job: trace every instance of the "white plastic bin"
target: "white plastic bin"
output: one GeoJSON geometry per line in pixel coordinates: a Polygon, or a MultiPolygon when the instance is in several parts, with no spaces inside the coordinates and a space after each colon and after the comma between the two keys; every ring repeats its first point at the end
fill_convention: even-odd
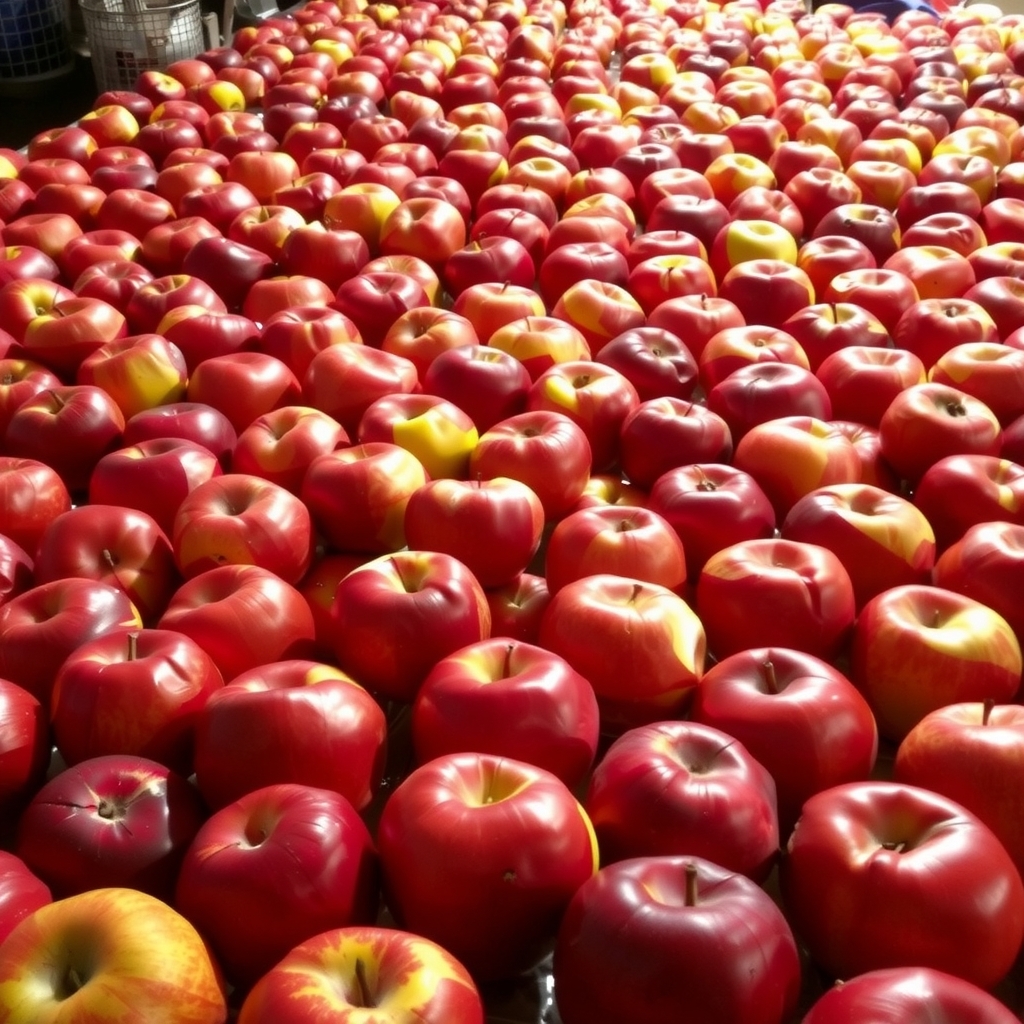
{"type": "Polygon", "coordinates": [[[98,91],[132,89],[139,74],[148,69],[162,69],[174,61],[193,57],[204,49],[205,45],[199,0],[167,3],[146,3],[141,0],[80,0],[98,91]]]}

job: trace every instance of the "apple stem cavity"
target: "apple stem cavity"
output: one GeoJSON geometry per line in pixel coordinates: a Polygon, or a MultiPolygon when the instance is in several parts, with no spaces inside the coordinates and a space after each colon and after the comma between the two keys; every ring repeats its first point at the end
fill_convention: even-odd
{"type": "Polygon", "coordinates": [[[358,1006],[366,1008],[370,1008],[374,1006],[366,976],[366,970],[364,961],[359,957],[355,963],[354,972],[358,990],[356,996],[358,1006]]]}
{"type": "Polygon", "coordinates": [[[698,878],[698,870],[696,865],[692,862],[688,862],[685,867],[685,905],[688,907],[696,907],[698,900],[698,894],[697,890],[698,878]]]}
{"type": "Polygon", "coordinates": [[[76,967],[70,967],[62,977],[55,993],[56,998],[61,1001],[69,998],[79,991],[85,983],[85,980],[76,967]]]}

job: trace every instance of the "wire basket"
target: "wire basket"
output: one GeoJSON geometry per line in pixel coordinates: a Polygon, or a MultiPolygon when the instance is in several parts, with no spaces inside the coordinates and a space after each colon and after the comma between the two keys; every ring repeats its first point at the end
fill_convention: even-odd
{"type": "Polygon", "coordinates": [[[167,3],[145,3],[141,0],[80,0],[98,91],[132,89],[140,72],[152,69],[162,69],[174,61],[193,57],[205,48],[199,0],[167,3]]]}
{"type": "Polygon", "coordinates": [[[66,0],[0,0],[0,86],[6,83],[30,84],[58,77],[73,69],[73,57],[70,46],[70,12],[66,0]]]}

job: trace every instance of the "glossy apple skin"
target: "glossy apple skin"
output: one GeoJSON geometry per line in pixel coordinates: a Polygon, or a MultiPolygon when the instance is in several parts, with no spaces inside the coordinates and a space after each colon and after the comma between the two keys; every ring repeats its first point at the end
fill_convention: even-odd
{"type": "Polygon", "coordinates": [[[192,773],[193,733],[196,716],[211,695],[223,686],[222,675],[210,657],[191,639],[174,631],[147,629],[139,630],[113,630],[81,645],[67,657],[56,676],[50,702],[55,742],[66,764],[71,765],[102,755],[134,755],[156,760],[187,776],[192,773]]]}
{"type": "Polygon", "coordinates": [[[754,539],[766,539],[774,535],[776,524],[775,512],[763,490],[749,474],[725,464],[708,463],[683,466],[667,471],[653,483],[646,506],[667,520],[682,540],[687,561],[688,583],[695,585],[703,566],[712,555],[732,544],[754,539]]]}
{"type": "Polygon", "coordinates": [[[253,421],[240,435],[232,456],[232,468],[234,472],[262,477],[297,495],[309,464],[317,457],[349,444],[348,436],[340,424],[323,412],[302,406],[286,406],[267,413],[253,421]]]}
{"type": "Polygon", "coordinates": [[[726,657],[706,671],[695,693],[690,713],[691,720],[717,728],[738,740],[771,774],[775,781],[781,834],[788,835],[804,801],[812,794],[839,784],[868,778],[874,768],[878,750],[878,731],[869,705],[849,679],[829,663],[804,652],[782,647],[753,647],[726,657]]]}
{"type": "Polygon", "coordinates": [[[161,614],[180,581],[169,540],[156,522],[145,512],[113,505],[87,504],[72,509],[53,520],[41,537],[35,561],[35,578],[38,585],[66,577],[80,577],[98,580],[121,590],[138,610],[144,622],[152,622],[161,614]]]}
{"type": "Polygon", "coordinates": [[[176,514],[172,536],[176,563],[184,576],[192,578],[208,570],[225,565],[257,565],[274,573],[287,583],[295,584],[303,577],[311,562],[314,545],[312,518],[306,506],[294,495],[278,484],[250,474],[233,473],[215,477],[197,486],[182,501],[176,514]]]}
{"type": "Polygon", "coordinates": [[[207,447],[182,438],[158,437],[140,441],[107,454],[97,464],[89,479],[89,503],[95,505],[109,505],[136,510],[150,517],[168,538],[173,530],[174,518],[182,501],[197,485],[223,473],[218,459],[207,447]]]}
{"type": "Polygon", "coordinates": [[[907,585],[884,591],[861,609],[851,642],[851,678],[871,704],[882,736],[898,741],[931,710],[953,703],[991,699],[999,703],[1013,699],[1021,683],[1021,648],[1009,624],[1000,615],[974,599],[936,586],[907,585]]]}
{"type": "Polygon", "coordinates": [[[27,799],[31,797],[45,777],[51,758],[51,742],[47,708],[25,688],[0,677],[0,808],[5,812],[16,813],[27,799]]]}
{"type": "Polygon", "coordinates": [[[1020,780],[1024,767],[1024,711],[1019,705],[964,702],[939,708],[925,716],[900,743],[894,765],[894,777],[897,781],[929,789],[961,804],[983,821],[998,837],[1020,872],[1024,869],[1024,837],[1020,780]]]}
{"type": "Polygon", "coordinates": [[[1019,600],[1017,585],[1019,574],[1024,565],[1024,526],[1006,522],[997,521],[973,525],[939,557],[933,571],[933,582],[937,586],[964,594],[986,605],[1003,616],[1011,626],[1019,642],[1024,644],[1024,608],[1019,600]]]}
{"type": "Polygon", "coordinates": [[[677,594],[662,586],[611,574],[597,574],[568,583],[553,597],[542,615],[539,644],[561,656],[591,682],[599,701],[602,731],[616,734],[634,726],[672,717],[684,708],[705,668],[706,644],[704,627],[688,604],[677,594]]]}
{"type": "Polygon", "coordinates": [[[209,405],[197,402],[171,403],[137,414],[126,424],[123,441],[126,446],[138,444],[148,439],[163,438],[178,438],[188,440],[207,448],[218,460],[225,471],[230,465],[231,454],[237,441],[237,432],[223,413],[209,405]]]}
{"type": "Polygon", "coordinates": [[[781,861],[780,885],[788,917],[816,963],[832,977],[846,978],[875,969],[904,966],[924,966],[946,971],[985,988],[995,985],[1013,965],[1024,935],[1024,886],[1008,853],[988,827],[958,803],[926,790],[895,782],[860,782],[834,787],[808,799],[781,861]]]}
{"type": "Polygon", "coordinates": [[[783,538],[825,546],[837,556],[850,576],[858,609],[883,590],[899,585],[930,582],[936,554],[935,534],[929,521],[914,504],[900,496],[871,485],[853,483],[817,488],[797,501],[788,512],[779,531],[783,538]]]}
{"type": "Polygon", "coordinates": [[[67,656],[80,645],[118,627],[133,629],[143,626],[138,612],[121,590],[100,582],[77,577],[68,577],[34,587],[0,608],[0,678],[6,678],[25,688],[48,707],[51,693],[57,672],[67,656]]]}
{"type": "Polygon", "coordinates": [[[303,478],[299,493],[301,499],[310,511],[317,529],[332,550],[374,555],[398,550],[406,546],[405,513],[410,498],[429,478],[422,464],[410,451],[388,442],[371,442],[338,450],[314,459],[303,478]]]}
{"type": "Polygon", "coordinates": [[[658,584],[672,590],[682,587],[686,580],[686,559],[682,543],[670,524],[660,515],[648,508],[611,505],[599,505],[576,510],[557,523],[549,536],[545,552],[545,573],[550,591],[555,594],[567,583],[596,573],[610,573],[658,584]]]}
{"type": "Polygon", "coordinates": [[[1001,521],[1024,526],[1024,466],[994,455],[962,454],[941,458],[930,466],[921,477],[914,492],[914,504],[932,525],[940,553],[961,539],[969,528],[982,523],[1001,521]]]}
{"type": "Polygon", "coordinates": [[[102,389],[90,385],[72,385],[43,391],[20,406],[11,418],[4,439],[8,455],[41,461],[52,467],[61,477],[70,493],[80,493],[86,490],[92,469],[102,456],[121,446],[125,423],[119,408],[102,389]]]}
{"type": "Polygon", "coordinates": [[[205,572],[184,583],[177,591],[157,624],[158,628],[182,632],[198,643],[212,658],[227,683],[243,672],[269,662],[309,656],[315,647],[315,630],[312,614],[301,594],[270,571],[251,565],[234,566],[226,565],[205,572]],[[254,632],[249,625],[260,622],[260,629],[254,632]]]}
{"type": "Polygon", "coordinates": [[[544,511],[539,498],[525,483],[509,478],[497,477],[487,480],[436,479],[425,483],[413,492],[405,507],[404,527],[407,544],[412,549],[441,551],[463,561],[484,588],[506,585],[527,568],[540,546],[544,525],[544,511]]]}
{"type": "Polygon", "coordinates": [[[467,567],[452,556],[438,552],[405,550],[377,558],[355,569],[341,580],[336,591],[331,613],[335,624],[334,651],[338,665],[360,683],[390,699],[411,701],[434,663],[463,646],[489,638],[491,626],[490,613],[482,587],[467,567]]]}
{"type": "Polygon", "coordinates": [[[150,759],[125,754],[92,758],[58,773],[38,791],[19,820],[16,847],[19,856],[50,886],[56,899],[105,886],[130,886],[169,902],[184,853],[208,813],[197,791],[183,776],[150,759]]]}
{"type": "Polygon", "coordinates": [[[742,542],[720,550],[705,563],[697,583],[696,608],[707,632],[709,647],[719,659],[753,646],[787,646],[829,660],[842,650],[853,628],[855,609],[854,591],[850,578],[839,559],[827,549],[814,544],[772,538],[742,542]]]}
{"type": "Polygon", "coordinates": [[[452,402],[468,414],[481,434],[503,419],[525,411],[527,395],[532,383],[528,371],[515,357],[506,352],[483,345],[465,345],[438,353],[421,375],[423,390],[452,402]]]}
{"type": "Polygon", "coordinates": [[[949,1021],[985,1021],[989,1024],[1014,1024],[1018,1019],[1004,1004],[983,989],[949,973],[925,967],[903,967],[870,971],[836,985],[817,1000],[803,1019],[802,1024],[858,1024],[868,1019],[875,1024],[913,1024],[937,1013],[949,1021]]]}
{"type": "Polygon", "coordinates": [[[401,930],[376,926],[354,926],[325,932],[296,946],[252,988],[241,1008],[237,1024],[307,1024],[315,1014],[329,1015],[325,1018],[353,1024],[366,1014],[367,1003],[375,1007],[375,1015],[386,1024],[484,1024],[484,1003],[470,975],[458,961],[434,942],[401,930]]]}
{"type": "Polygon", "coordinates": [[[192,924],[163,901],[131,888],[99,888],[45,905],[21,921],[4,941],[0,969],[0,1010],[9,1024],[71,1024],[78,1021],[107,1021],[111,989],[118,993],[118,1002],[132,1006],[150,1024],[225,1024],[229,1016],[223,981],[203,939],[192,924]],[[85,984],[68,994],[68,978],[85,977],[85,984]]]}
{"type": "Polygon", "coordinates": [[[239,676],[208,699],[196,717],[194,762],[197,786],[210,807],[218,810],[256,788],[279,783],[294,783],[330,789],[347,798],[358,812],[366,808],[376,792],[383,774],[387,728],[383,710],[363,688],[333,666],[306,660],[292,660],[263,665],[239,676]]]}
{"type": "Polygon", "coordinates": [[[502,635],[466,647],[440,660],[427,675],[412,706],[412,738],[418,764],[423,764],[438,757],[467,750],[510,757],[549,771],[573,789],[581,783],[593,762],[598,745],[599,717],[597,702],[589,682],[560,657],[537,646],[502,635]]]}
{"type": "Polygon", "coordinates": [[[734,447],[732,434],[724,418],[701,403],[667,396],[644,401],[626,416],[621,426],[619,444],[621,468],[632,483],[649,490],[662,475],[678,467],[701,463],[727,464],[731,461],[734,447]]]}
{"type": "Polygon", "coordinates": [[[0,606],[32,586],[34,573],[33,559],[15,541],[0,533],[0,606]]]}
{"type": "Polygon", "coordinates": [[[174,905],[207,936],[228,978],[238,984],[251,985],[297,944],[328,929],[374,921],[377,909],[378,862],[369,830],[347,799],[332,791],[295,784],[280,784],[256,789],[214,813],[201,827],[186,852],[178,878],[174,905]]]}
{"type": "Polygon", "coordinates": [[[511,477],[528,485],[540,498],[547,520],[556,520],[565,514],[581,496],[591,471],[592,457],[590,446],[582,429],[564,414],[548,410],[533,410],[511,416],[497,423],[480,436],[469,460],[469,478],[511,477]]]}
{"type": "Polygon", "coordinates": [[[492,617],[492,636],[505,637],[527,643],[538,642],[541,618],[551,598],[545,578],[541,575],[525,572],[503,587],[488,589],[485,593],[492,617]]]}
{"type": "Polygon", "coordinates": [[[782,1024],[796,1007],[800,985],[799,957],[792,933],[776,904],[751,880],[700,858],[687,856],[638,857],[607,866],[577,892],[561,924],[555,946],[553,971],[556,999],[563,1024],[617,1024],[639,1011],[647,1024],[782,1024]]]}
{"type": "Polygon", "coordinates": [[[2,532],[29,555],[34,555],[41,537],[51,520],[71,509],[71,499],[66,487],[57,473],[44,462],[0,454],[0,507],[6,511],[2,532]]]}
{"type": "Polygon", "coordinates": [[[550,773],[520,761],[489,754],[459,753],[440,757],[414,770],[391,795],[382,812],[378,833],[385,899],[401,926],[436,941],[460,960],[477,980],[511,977],[537,963],[575,891],[597,871],[597,845],[589,819],[566,785],[550,773]]]}
{"type": "Polygon", "coordinates": [[[999,455],[1001,428],[997,418],[986,405],[956,388],[940,384],[925,383],[908,387],[894,398],[879,421],[882,455],[902,477],[913,485],[919,481],[929,467],[941,459],[956,454],[999,455]]]}
{"type": "Polygon", "coordinates": [[[753,425],[738,442],[733,462],[736,467],[752,475],[772,502],[779,520],[783,520],[796,502],[818,488],[834,484],[859,482],[862,473],[860,460],[851,440],[829,421],[813,416],[786,416],[753,425]]]}
{"type": "Polygon", "coordinates": [[[6,851],[0,851],[0,923],[0,946],[18,922],[38,908],[52,902],[52,895],[47,885],[33,873],[21,859],[14,854],[6,851]]]}
{"type": "Polygon", "coordinates": [[[775,784],[769,772],[735,739],[716,728],[693,722],[659,722],[629,730],[617,739],[595,766],[583,804],[593,823],[604,864],[633,857],[685,855],[701,857],[762,883],[774,865],[780,839],[775,784]]]}
{"type": "Polygon", "coordinates": [[[366,409],[360,420],[356,435],[360,443],[394,443],[410,451],[422,464],[432,479],[446,478],[465,479],[470,455],[478,442],[478,433],[470,417],[455,405],[443,399],[422,393],[410,394],[400,393],[379,398],[366,409]]]}

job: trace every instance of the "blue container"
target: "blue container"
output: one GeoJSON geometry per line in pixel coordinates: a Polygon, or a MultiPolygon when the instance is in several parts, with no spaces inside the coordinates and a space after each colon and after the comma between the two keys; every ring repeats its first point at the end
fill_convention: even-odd
{"type": "Polygon", "coordinates": [[[73,63],[70,45],[69,14],[66,0],[0,0],[0,82],[29,82],[53,77],[70,69],[73,63]]]}

